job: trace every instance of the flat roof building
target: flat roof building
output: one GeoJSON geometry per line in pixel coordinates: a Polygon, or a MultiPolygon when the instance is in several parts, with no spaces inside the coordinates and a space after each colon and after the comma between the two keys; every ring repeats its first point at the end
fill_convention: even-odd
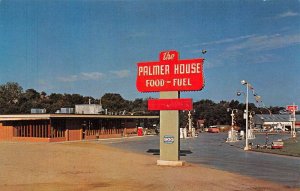
{"type": "Polygon", "coordinates": [[[109,138],[127,136],[136,132],[138,126],[151,127],[152,124],[157,124],[159,120],[159,116],[137,116],[133,115],[129,116],[121,115],[116,115],[74,114],[28,114],[24,115],[0,115],[0,141],[15,141],[38,142],[53,142],[66,141],[83,140],[103,138],[109,138]]]}
{"type": "MultiPolygon", "coordinates": [[[[259,127],[264,129],[268,129],[272,128],[281,129],[284,131],[286,130],[290,130],[292,125],[291,116],[288,114],[256,114],[254,117],[254,123],[256,127],[259,127]]],[[[296,121],[295,123],[296,127],[294,128],[299,129],[300,129],[300,115],[296,115],[296,121]]]]}

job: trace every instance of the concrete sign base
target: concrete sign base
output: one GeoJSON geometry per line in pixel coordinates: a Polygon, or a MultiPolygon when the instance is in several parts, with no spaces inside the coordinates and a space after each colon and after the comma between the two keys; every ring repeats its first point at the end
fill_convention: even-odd
{"type": "Polygon", "coordinates": [[[169,161],[161,160],[157,160],[157,165],[160,166],[184,166],[185,165],[185,161],[169,161]]]}

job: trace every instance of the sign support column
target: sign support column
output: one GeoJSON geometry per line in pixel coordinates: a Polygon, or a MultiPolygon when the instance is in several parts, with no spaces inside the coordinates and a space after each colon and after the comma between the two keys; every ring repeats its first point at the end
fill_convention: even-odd
{"type": "MultiPolygon", "coordinates": [[[[177,166],[181,166],[185,163],[183,161],[179,161],[180,159],[180,150],[179,129],[179,111],[177,110],[161,110],[160,113],[160,160],[157,160],[157,165],[177,166]]],[[[177,99],[179,98],[179,92],[177,91],[170,91],[168,92],[160,92],[160,99],[164,99],[168,98],[177,99]]]]}
{"type": "Polygon", "coordinates": [[[296,111],[298,111],[298,105],[295,105],[293,102],[293,105],[288,105],[286,106],[286,110],[290,111],[290,121],[292,122],[291,131],[291,137],[294,138],[296,137],[296,132],[295,130],[296,126],[295,122],[296,124],[296,111]]]}

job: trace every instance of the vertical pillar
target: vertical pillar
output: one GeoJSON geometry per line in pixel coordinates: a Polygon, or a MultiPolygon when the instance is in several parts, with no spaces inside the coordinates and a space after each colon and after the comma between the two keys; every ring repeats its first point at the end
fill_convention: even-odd
{"type": "Polygon", "coordinates": [[[31,124],[35,122],[32,122],[30,124],[30,137],[34,137],[32,135],[33,125],[34,124],[31,124]]]}
{"type": "Polygon", "coordinates": [[[25,137],[28,137],[29,131],[29,124],[27,122],[26,126],[25,137]]]}
{"type": "Polygon", "coordinates": [[[40,129],[41,131],[39,123],[38,123],[35,125],[37,130],[36,131],[36,137],[40,137],[40,129]]]}
{"type": "Polygon", "coordinates": [[[27,125],[22,125],[21,132],[21,136],[19,137],[25,137],[25,126],[27,125]]]}
{"type": "Polygon", "coordinates": [[[80,139],[78,140],[83,140],[83,129],[81,127],[80,132],[80,139]]]}
{"type": "Polygon", "coordinates": [[[50,120],[47,126],[48,132],[48,138],[51,138],[51,122],[50,120]]]}
{"type": "Polygon", "coordinates": [[[36,133],[35,135],[36,129],[36,124],[33,124],[32,129],[32,137],[36,137],[36,133]]]}
{"type": "MultiPolygon", "coordinates": [[[[181,166],[185,163],[183,161],[179,161],[180,159],[180,149],[179,128],[179,111],[177,110],[161,110],[160,113],[160,160],[157,161],[157,165],[170,166],[181,166]]],[[[160,92],[160,99],[168,98],[169,99],[175,99],[179,98],[179,92],[177,91],[170,91],[168,92],[160,92]]]]}
{"type": "Polygon", "coordinates": [[[65,137],[66,141],[69,141],[69,130],[67,128],[65,131],[65,137]]]}
{"type": "Polygon", "coordinates": [[[41,123],[42,129],[42,137],[44,137],[45,128],[44,123],[41,123]]]}

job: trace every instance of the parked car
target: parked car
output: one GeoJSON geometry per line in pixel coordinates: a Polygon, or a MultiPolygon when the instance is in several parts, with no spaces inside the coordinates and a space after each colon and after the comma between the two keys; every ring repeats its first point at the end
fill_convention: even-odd
{"type": "Polygon", "coordinates": [[[209,129],[208,127],[208,132],[211,133],[219,133],[220,132],[219,128],[215,127],[210,127],[209,129]]]}

